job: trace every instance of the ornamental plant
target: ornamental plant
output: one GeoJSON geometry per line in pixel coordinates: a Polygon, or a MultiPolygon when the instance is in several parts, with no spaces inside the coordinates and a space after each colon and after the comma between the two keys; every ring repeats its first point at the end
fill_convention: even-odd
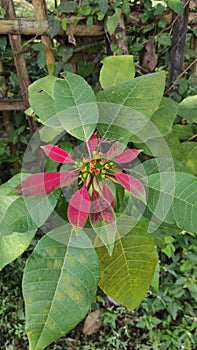
{"type": "Polygon", "coordinates": [[[158,288],[159,267],[155,237],[167,234],[168,238],[175,231],[185,231],[194,235],[197,229],[196,216],[197,212],[196,199],[196,167],[183,151],[183,143],[190,143],[189,147],[195,152],[193,142],[179,142],[178,130],[181,125],[177,121],[189,114],[188,123],[194,131],[196,120],[196,96],[193,96],[192,102],[185,99],[179,105],[170,99],[163,97],[165,82],[165,72],[159,72],[135,78],[135,71],[132,55],[105,58],[100,75],[101,90],[96,94],[83,78],[69,72],[62,79],[52,76],[47,76],[33,83],[29,88],[30,108],[27,113],[35,116],[43,126],[33,136],[24,155],[22,171],[0,187],[0,262],[1,268],[21,255],[29,246],[35,235],[37,243],[26,263],[22,285],[25,307],[27,333],[31,350],[41,350],[76,326],[85,316],[95,298],[98,285],[108,295],[131,310],[141,302],[151,286],[158,288]]]}

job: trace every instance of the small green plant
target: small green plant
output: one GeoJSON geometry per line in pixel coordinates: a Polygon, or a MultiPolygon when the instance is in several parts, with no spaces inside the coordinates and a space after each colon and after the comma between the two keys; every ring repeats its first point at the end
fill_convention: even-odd
{"type": "MultiPolygon", "coordinates": [[[[42,230],[43,234],[26,263],[23,278],[23,291],[26,317],[26,328],[31,350],[41,350],[71,330],[84,318],[96,296],[97,286],[117,302],[132,310],[142,301],[152,284],[156,287],[158,283],[157,252],[154,240],[155,235],[160,245],[160,238],[165,235],[163,253],[172,258],[176,249],[174,232],[186,231],[194,236],[196,232],[196,177],[192,175],[194,171],[181,153],[179,160],[173,154],[173,132],[174,122],[186,114],[191,115],[187,120],[191,127],[196,120],[193,108],[196,103],[196,95],[185,99],[178,105],[169,98],[163,98],[165,83],[165,72],[159,72],[135,78],[135,67],[131,55],[105,58],[100,75],[101,90],[96,94],[83,78],[68,72],[63,80],[49,75],[33,83],[29,89],[31,107],[28,113],[33,111],[43,126],[31,139],[23,158],[22,174],[15,176],[0,188],[1,205],[0,246],[0,264],[2,268],[22,254],[29,246],[36,233],[42,230]],[[62,137],[66,132],[68,136],[61,145],[62,137]],[[45,167],[46,154],[48,159],[45,167]]],[[[119,337],[111,336],[108,340],[109,346],[118,348],[120,344],[119,337]]],[[[168,309],[172,319],[176,318],[179,308],[175,304],[168,309]]],[[[156,315],[149,318],[149,322],[157,326],[161,320],[156,315]]],[[[182,265],[182,271],[189,269],[192,263],[190,260],[182,265]]],[[[114,317],[109,313],[105,315],[112,322],[116,322],[114,317]]]]}

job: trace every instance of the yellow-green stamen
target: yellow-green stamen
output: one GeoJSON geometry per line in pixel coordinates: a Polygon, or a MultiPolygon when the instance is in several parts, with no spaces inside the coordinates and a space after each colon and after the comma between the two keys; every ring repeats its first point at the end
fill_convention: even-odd
{"type": "Polygon", "coordinates": [[[85,157],[83,157],[83,161],[81,162],[77,162],[76,161],[75,166],[79,169],[80,173],[79,175],[80,183],[85,182],[89,173],[92,177],[96,176],[98,179],[102,180],[106,178],[111,172],[114,168],[115,163],[112,161],[108,161],[107,159],[103,159],[101,158],[102,154],[99,152],[93,151],[93,154],[94,158],[90,160],[89,160],[85,157]]]}

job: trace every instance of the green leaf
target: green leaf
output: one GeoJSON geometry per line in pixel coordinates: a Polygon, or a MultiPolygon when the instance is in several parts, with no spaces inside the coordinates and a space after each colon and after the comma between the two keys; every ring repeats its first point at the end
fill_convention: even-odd
{"type": "Polygon", "coordinates": [[[106,25],[107,30],[110,36],[111,35],[115,32],[115,31],[118,25],[121,14],[121,9],[117,8],[115,8],[115,12],[112,16],[108,16],[107,18],[106,25]]]}
{"type": "Polygon", "coordinates": [[[185,260],[181,266],[180,269],[180,271],[184,272],[192,269],[192,262],[189,260],[185,260]]]}
{"type": "Polygon", "coordinates": [[[43,225],[56,206],[58,197],[59,197],[58,191],[50,194],[47,199],[46,195],[42,197],[24,199],[15,195],[9,195],[14,189],[14,187],[29,174],[18,174],[6,183],[0,186],[0,268],[4,267],[4,266],[17,258],[27,249],[33,238],[39,226],[43,225]]]}
{"type": "Polygon", "coordinates": [[[168,308],[167,308],[169,313],[172,315],[172,318],[175,322],[177,318],[177,314],[180,309],[180,306],[177,305],[179,304],[175,301],[173,299],[171,303],[170,302],[168,308]]]}
{"type": "Polygon", "coordinates": [[[68,19],[64,18],[62,18],[61,21],[61,27],[65,32],[67,30],[67,26],[69,22],[68,23],[68,19]]]}
{"type": "Polygon", "coordinates": [[[130,11],[130,6],[128,0],[123,0],[123,8],[122,6],[123,12],[124,14],[129,15],[130,11]]]}
{"type": "Polygon", "coordinates": [[[96,249],[99,256],[101,268],[101,277],[99,285],[104,292],[111,297],[128,308],[129,310],[133,310],[143,299],[148,291],[151,284],[154,272],[157,262],[157,253],[155,249],[153,240],[151,235],[147,233],[146,225],[139,223],[133,229],[120,239],[118,234],[115,244],[112,256],[110,257],[105,247],[100,247],[96,249]]]}
{"type": "Polygon", "coordinates": [[[88,77],[90,75],[94,72],[94,63],[92,61],[88,62],[85,64],[83,61],[79,60],[77,62],[77,68],[78,74],[84,78],[88,77]]]}
{"type": "Polygon", "coordinates": [[[57,8],[59,12],[73,13],[77,11],[77,7],[78,7],[77,3],[74,1],[67,1],[62,3],[57,7],[59,8],[57,8]]]}
{"type": "Polygon", "coordinates": [[[183,150],[185,154],[185,164],[188,168],[190,170],[191,174],[197,176],[197,143],[195,142],[183,142],[182,145],[183,150]]]}
{"type": "Polygon", "coordinates": [[[173,203],[173,213],[177,226],[191,233],[197,233],[197,200],[196,202],[197,194],[197,178],[189,174],[181,173],[176,173],[176,182],[175,195],[173,203]]]}
{"type": "Polygon", "coordinates": [[[161,249],[165,248],[167,243],[168,245],[169,241],[169,237],[176,236],[174,237],[178,237],[180,234],[180,228],[178,228],[175,224],[171,225],[166,223],[162,223],[152,234],[154,238],[155,245],[161,249]]]}
{"type": "Polygon", "coordinates": [[[14,232],[21,233],[33,230],[37,227],[30,216],[30,215],[26,206],[25,200],[23,198],[16,195],[11,195],[10,193],[14,192],[16,184],[17,185],[30,174],[18,174],[14,176],[9,181],[4,184],[0,186],[0,199],[1,197],[0,204],[0,236],[6,236],[14,232]]]}
{"type": "Polygon", "coordinates": [[[173,130],[174,134],[178,137],[178,139],[182,141],[187,140],[193,135],[193,131],[192,124],[176,124],[174,125],[173,126],[173,130]]]}
{"type": "Polygon", "coordinates": [[[37,43],[32,46],[35,51],[38,51],[37,59],[37,63],[40,69],[44,68],[46,64],[46,61],[45,48],[44,44],[40,43],[37,43]]]}
{"type": "Polygon", "coordinates": [[[26,315],[26,329],[30,344],[30,350],[41,350],[76,326],[76,324],[82,320],[88,311],[92,302],[95,298],[99,276],[99,263],[97,255],[89,239],[82,230],[77,237],[75,233],[70,232],[71,228],[69,224],[66,228],[61,226],[58,233],[68,240],[65,244],[59,242],[53,239],[48,236],[44,236],[39,242],[27,262],[24,273],[23,284],[23,291],[25,303],[26,315]]]}
{"type": "Polygon", "coordinates": [[[166,238],[165,236],[165,242],[166,244],[164,248],[162,248],[162,252],[166,254],[165,255],[169,258],[172,258],[173,254],[175,250],[175,247],[173,243],[174,243],[175,239],[171,236],[167,236],[166,238]]]}
{"type": "Polygon", "coordinates": [[[169,33],[163,33],[157,36],[159,37],[157,39],[159,44],[164,46],[166,47],[170,47],[171,45],[171,37],[169,33]]]}
{"type": "Polygon", "coordinates": [[[87,21],[86,19],[86,23],[87,27],[91,27],[93,24],[93,16],[88,16],[87,21]]]}
{"type": "Polygon", "coordinates": [[[105,89],[113,86],[120,83],[130,80],[130,79],[134,78],[135,74],[135,66],[133,60],[133,56],[131,55],[126,55],[122,56],[110,56],[103,59],[103,65],[100,72],[100,83],[103,89],[105,89]]]}
{"type": "Polygon", "coordinates": [[[176,102],[169,98],[162,97],[161,103],[158,110],[152,115],[151,120],[152,122],[157,128],[162,135],[166,135],[166,134],[171,132],[174,120],[175,120],[178,109],[178,106],[176,102]]]}
{"type": "Polygon", "coordinates": [[[78,12],[78,16],[89,16],[92,12],[92,7],[86,2],[79,8],[78,12]]]}
{"type": "Polygon", "coordinates": [[[48,218],[53,212],[59,198],[60,192],[60,190],[56,190],[47,195],[36,197],[35,198],[27,197],[24,198],[26,208],[27,208],[28,212],[31,217],[33,221],[37,226],[37,227],[41,227],[46,221],[48,218]]]}
{"type": "Polygon", "coordinates": [[[186,119],[189,123],[197,123],[197,95],[193,95],[195,96],[190,96],[186,98],[180,103],[179,104],[179,108],[178,113],[181,117],[186,119]]]}
{"type": "Polygon", "coordinates": [[[25,233],[29,231],[32,231],[37,229],[37,227],[33,221],[26,207],[25,202],[23,198],[17,198],[8,208],[1,222],[0,233],[1,236],[4,236],[12,234],[14,232],[21,233],[25,233]]]}
{"type": "Polygon", "coordinates": [[[129,107],[125,107],[114,103],[109,103],[103,102],[105,103],[98,103],[99,113],[99,122],[97,126],[99,132],[101,136],[114,140],[118,140],[126,145],[129,141],[133,141],[134,135],[141,132],[148,123],[149,119],[144,116],[140,113],[133,109],[129,107]]]}
{"type": "MultiPolygon", "coordinates": [[[[0,48],[1,52],[5,51],[7,44],[7,37],[2,35],[1,34],[0,41],[0,48]]],[[[0,9],[1,11],[1,7],[0,9]]]]}
{"type": "Polygon", "coordinates": [[[14,260],[22,254],[26,250],[34,236],[37,230],[37,227],[29,222],[29,226],[26,226],[26,221],[30,221],[29,218],[23,216],[24,221],[21,224],[21,229],[17,224],[17,219],[20,220],[19,217],[20,205],[19,200],[21,203],[22,198],[18,199],[16,196],[6,196],[0,195],[0,269],[14,260]],[[22,225],[26,227],[25,231],[21,231],[22,225]],[[19,207],[19,211],[15,209],[19,207]],[[15,221],[14,226],[13,221],[15,221]]]}
{"type": "Polygon", "coordinates": [[[174,195],[175,188],[176,184],[176,178],[172,168],[172,171],[167,172],[163,171],[156,174],[153,174],[147,177],[148,187],[148,207],[153,215],[152,216],[149,225],[149,232],[153,232],[164,222],[170,224],[175,224],[175,220],[173,216],[172,210],[172,206],[174,195]]]}
{"type": "Polygon", "coordinates": [[[172,158],[173,158],[181,162],[184,162],[185,158],[184,152],[183,151],[182,144],[174,132],[172,132],[167,135],[166,134],[165,140],[170,150],[172,158]]]}
{"type": "Polygon", "coordinates": [[[66,47],[61,47],[60,54],[61,57],[62,55],[62,60],[65,64],[73,55],[73,48],[69,47],[64,46],[66,47]]]}
{"type": "Polygon", "coordinates": [[[155,217],[156,217],[162,222],[174,223],[183,230],[192,233],[196,233],[197,229],[197,205],[196,201],[197,189],[197,178],[187,173],[170,173],[164,172],[148,176],[149,192],[148,205],[155,217]],[[161,177],[163,182],[161,188],[161,177]],[[175,176],[175,183],[174,180],[174,174],[175,176]],[[168,212],[168,216],[166,216],[168,212]]]}
{"type": "Polygon", "coordinates": [[[34,198],[28,198],[16,197],[15,201],[12,202],[8,208],[1,222],[0,233],[1,236],[11,235],[14,232],[21,233],[25,233],[29,231],[37,230],[37,228],[42,226],[53,211],[58,199],[59,195],[58,191],[52,193],[48,196],[42,196],[34,198]]]}
{"type": "Polygon", "coordinates": [[[5,183],[0,186],[0,196],[5,196],[11,198],[13,201],[21,197],[18,197],[18,193],[16,196],[16,192],[15,188],[19,183],[30,175],[32,174],[26,173],[19,173],[15,175],[9,180],[5,183]]]}
{"type": "MultiPolygon", "coordinates": [[[[89,139],[93,132],[96,126],[99,117],[98,112],[95,96],[93,91],[86,81],[81,77],[72,73],[67,73],[65,81],[60,79],[55,82],[54,89],[54,94],[56,110],[58,112],[54,118],[53,117],[54,124],[58,121],[62,127],[72,135],[84,141],[89,139]]],[[[52,122],[50,120],[49,124],[52,122]]]]}
{"type": "MultiPolygon", "coordinates": [[[[22,176],[16,175],[8,182],[0,186],[0,269],[14,260],[22,254],[26,250],[29,245],[35,234],[36,230],[34,229],[28,232],[22,233],[18,232],[14,232],[9,235],[4,235],[2,224],[7,211],[8,211],[10,206],[16,201],[17,197],[15,196],[6,196],[20,180],[22,176]]],[[[7,227],[9,224],[7,222],[7,227]]]]}
{"type": "Polygon", "coordinates": [[[50,37],[53,38],[57,35],[61,28],[61,23],[60,19],[55,17],[54,15],[50,15],[48,19],[48,23],[49,33],[50,37]]]}
{"type": "Polygon", "coordinates": [[[31,106],[34,112],[40,119],[42,123],[44,123],[56,114],[54,99],[54,86],[55,82],[58,78],[49,75],[36,81],[32,84],[29,87],[29,97],[31,106]]]}
{"type": "Polygon", "coordinates": [[[108,9],[108,0],[101,0],[98,2],[99,9],[103,14],[107,14],[106,13],[108,9]]]}
{"type": "Polygon", "coordinates": [[[194,37],[197,37],[197,29],[193,28],[191,28],[192,33],[196,36],[194,37]]]}
{"type": "Polygon", "coordinates": [[[173,171],[182,172],[188,172],[188,168],[182,163],[172,159],[173,158],[164,158],[156,157],[158,158],[150,159],[145,161],[141,164],[135,166],[134,169],[137,173],[139,173],[141,172],[140,169],[143,164],[143,168],[147,176],[155,173],[164,172],[175,172],[173,171]],[[139,172],[138,172],[138,168],[139,168],[139,172]]]}
{"type": "Polygon", "coordinates": [[[111,88],[104,90],[97,94],[99,112],[99,122],[98,129],[101,135],[112,139],[116,139],[126,143],[130,141],[134,141],[136,133],[140,139],[151,137],[157,137],[161,135],[154,125],[148,120],[159,107],[163,94],[165,78],[165,72],[160,72],[136,78],[121,84],[116,85],[111,88]],[[147,126],[149,130],[147,133],[147,126]]]}
{"type": "Polygon", "coordinates": [[[155,290],[159,291],[159,286],[160,270],[160,265],[158,261],[157,263],[153,277],[152,282],[152,286],[155,290]]]}
{"type": "Polygon", "coordinates": [[[58,79],[55,81],[54,88],[54,96],[56,104],[57,111],[61,111],[65,109],[65,107],[67,108],[79,105],[88,103],[95,102],[95,96],[93,91],[89,85],[83,78],[78,75],[71,73],[67,73],[65,79],[58,79]]]}
{"type": "Polygon", "coordinates": [[[101,244],[105,246],[107,250],[109,255],[111,256],[114,248],[114,244],[116,237],[116,223],[114,220],[113,222],[106,224],[105,223],[98,225],[96,225],[91,222],[93,228],[95,233],[99,237],[102,242],[101,244]]]}
{"type": "Polygon", "coordinates": [[[52,76],[48,76],[40,79],[31,85],[29,89],[30,99],[30,103],[33,110],[39,117],[42,123],[48,126],[61,128],[76,137],[82,140],[88,140],[95,128],[98,120],[98,109],[95,100],[95,96],[93,91],[86,81],[78,75],[70,73],[67,73],[65,79],[59,79],[52,76]]]}
{"type": "Polygon", "coordinates": [[[97,94],[97,98],[98,102],[108,102],[118,104],[122,106],[130,107],[146,116],[150,118],[153,114],[159,107],[163,95],[165,83],[165,72],[161,71],[161,72],[145,75],[117,85],[102,91],[97,94]]]}
{"type": "Polygon", "coordinates": [[[64,131],[63,127],[51,127],[43,125],[39,130],[38,132],[41,140],[46,143],[52,143],[53,139],[54,140],[61,135],[64,131]]]}
{"type": "MultiPolygon", "coordinates": [[[[149,123],[145,124],[144,130],[141,130],[132,141],[135,143],[138,148],[143,149],[144,153],[148,155],[152,155],[160,157],[167,157],[167,153],[166,145],[168,146],[170,151],[175,154],[175,158],[179,160],[182,159],[182,151],[180,142],[174,134],[170,134],[173,128],[173,123],[176,117],[178,106],[174,101],[169,98],[163,97],[160,104],[159,108],[152,116],[149,123]],[[142,144],[141,140],[145,141],[142,144]],[[163,136],[167,136],[164,139],[163,136]]],[[[169,156],[171,155],[169,151],[169,156]]]]}
{"type": "MultiPolygon", "coordinates": [[[[173,158],[178,161],[183,162],[184,162],[185,158],[184,152],[183,151],[182,144],[174,132],[172,132],[163,137],[158,131],[158,137],[156,133],[154,134],[153,129],[151,133],[151,124],[148,124],[140,134],[142,140],[144,138],[141,136],[144,136],[145,143],[138,142],[134,139],[135,144],[139,149],[143,149],[144,153],[151,156],[167,158],[173,158]],[[150,135],[150,138],[146,139],[147,136],[150,135]],[[151,137],[152,135],[156,137],[151,137]]],[[[154,126],[152,123],[152,130],[154,126]]]]}
{"type": "Polygon", "coordinates": [[[27,249],[31,242],[37,230],[34,229],[25,233],[14,232],[8,236],[0,236],[0,270],[5,266],[23,254],[23,252],[27,249]]]}
{"type": "Polygon", "coordinates": [[[184,12],[184,5],[181,0],[168,0],[168,2],[167,2],[170,9],[172,9],[175,13],[179,14],[183,14],[184,12]]]}

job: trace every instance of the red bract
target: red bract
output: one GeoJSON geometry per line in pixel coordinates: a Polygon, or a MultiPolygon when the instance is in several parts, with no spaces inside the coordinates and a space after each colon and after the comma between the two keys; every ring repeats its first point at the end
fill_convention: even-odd
{"type": "Polygon", "coordinates": [[[68,218],[70,223],[75,226],[81,227],[85,226],[90,210],[90,198],[87,190],[85,186],[84,186],[76,192],[72,197],[69,204],[68,209],[68,218]]]}
{"type": "Polygon", "coordinates": [[[145,202],[145,199],[146,195],[144,185],[138,180],[132,176],[121,172],[117,172],[119,173],[115,173],[114,175],[117,181],[128,191],[134,196],[139,198],[140,199],[145,202]]]}
{"type": "Polygon", "coordinates": [[[61,186],[65,186],[69,185],[77,179],[77,175],[76,171],[63,171],[61,172],[53,172],[39,173],[32,175],[31,175],[24,180],[23,179],[22,183],[16,186],[16,190],[20,193],[25,197],[29,196],[34,197],[41,196],[51,192],[55,190],[61,186]]]}
{"type": "Polygon", "coordinates": [[[41,147],[44,151],[47,156],[51,159],[59,163],[64,163],[62,164],[69,163],[74,163],[73,159],[71,158],[69,154],[62,149],[58,147],[51,144],[47,144],[49,145],[41,146],[41,147]]]}
{"type": "Polygon", "coordinates": [[[95,133],[93,133],[89,140],[87,142],[87,146],[91,152],[92,152],[97,149],[98,145],[98,139],[95,133]]]}
{"type": "Polygon", "coordinates": [[[105,183],[100,193],[95,190],[93,190],[92,199],[93,203],[92,204],[92,223],[95,224],[102,222],[106,224],[113,222],[115,219],[115,215],[113,211],[114,202],[114,198],[112,193],[108,186],[105,183]]]}
{"type": "Polygon", "coordinates": [[[144,202],[146,195],[144,185],[138,180],[130,175],[123,172],[122,165],[128,163],[136,158],[141,151],[134,149],[130,149],[124,150],[124,146],[118,142],[115,142],[109,147],[112,141],[99,139],[94,132],[86,144],[88,158],[82,151],[81,158],[76,161],[65,151],[58,147],[50,144],[41,147],[48,157],[56,162],[64,164],[66,163],[70,164],[70,169],[66,171],[42,173],[29,176],[16,187],[17,191],[24,196],[40,196],[55,190],[60,187],[64,187],[76,182],[78,186],[77,190],[73,195],[68,205],[68,220],[73,226],[84,227],[90,214],[93,226],[102,222],[105,224],[112,223],[115,219],[115,215],[113,210],[114,204],[114,196],[110,188],[106,182],[107,179],[120,184],[135,197],[144,202]]]}
{"type": "Polygon", "coordinates": [[[116,163],[125,164],[123,163],[128,163],[135,159],[139,154],[142,151],[135,149],[128,149],[124,151],[117,156],[114,160],[116,163]]]}

